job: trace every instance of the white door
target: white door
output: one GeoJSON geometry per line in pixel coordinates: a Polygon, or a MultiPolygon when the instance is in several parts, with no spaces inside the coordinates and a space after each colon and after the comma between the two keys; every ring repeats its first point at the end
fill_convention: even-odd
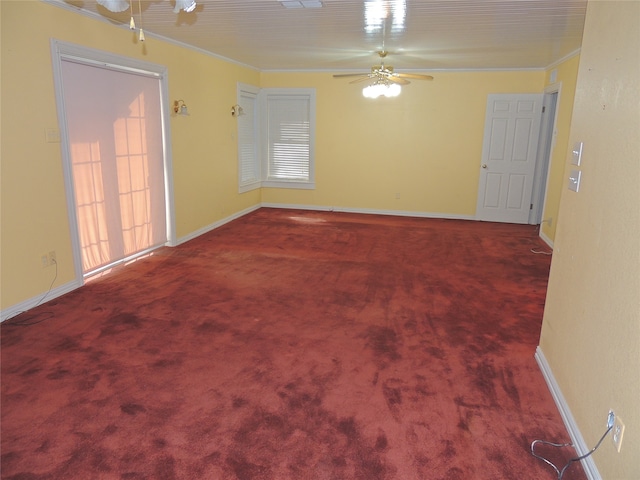
{"type": "Polygon", "coordinates": [[[482,154],[476,216],[476,220],[528,224],[531,202],[542,110],[543,94],[489,94],[487,102],[483,150],[482,154]]]}

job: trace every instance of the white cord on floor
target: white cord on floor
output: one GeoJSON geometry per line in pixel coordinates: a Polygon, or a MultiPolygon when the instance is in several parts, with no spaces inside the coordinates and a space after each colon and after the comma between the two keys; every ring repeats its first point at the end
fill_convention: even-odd
{"type": "Polygon", "coordinates": [[[566,463],[562,469],[558,469],[556,465],[542,456],[535,453],[535,446],[539,443],[556,447],[574,446],[570,443],[560,444],[554,443],[542,440],[534,440],[531,445],[531,452],[533,456],[543,461],[552,467],[558,475],[558,480],[562,480],[565,472],[570,465],[574,462],[580,461],[589,456],[598,448],[606,436],[612,429],[614,425],[610,425],[607,429],[595,446],[595,447],[585,454],[578,457],[572,458],[566,463]]]}

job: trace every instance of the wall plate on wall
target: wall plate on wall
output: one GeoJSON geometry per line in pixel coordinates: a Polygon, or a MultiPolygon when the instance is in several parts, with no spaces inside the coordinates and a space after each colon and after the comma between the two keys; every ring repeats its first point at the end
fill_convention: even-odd
{"type": "Polygon", "coordinates": [[[569,178],[568,187],[571,190],[575,192],[579,191],[580,182],[581,178],[581,171],[579,170],[571,170],[569,178]]]}
{"type": "Polygon", "coordinates": [[[583,147],[583,142],[576,142],[574,145],[572,152],[572,164],[578,166],[582,165],[581,164],[581,159],[583,147]]]}

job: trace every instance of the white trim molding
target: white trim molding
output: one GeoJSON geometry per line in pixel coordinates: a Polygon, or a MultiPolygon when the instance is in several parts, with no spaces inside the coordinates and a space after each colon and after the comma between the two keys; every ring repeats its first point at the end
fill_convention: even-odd
{"type": "Polygon", "coordinates": [[[322,211],[365,214],[397,216],[423,218],[462,220],[468,220],[475,221],[475,216],[424,212],[405,211],[395,210],[390,210],[368,209],[330,206],[287,204],[262,202],[261,207],[270,208],[292,209],[303,210],[322,211]]]}
{"type": "MultiPolygon", "coordinates": [[[[578,456],[582,456],[590,451],[586,444],[575,420],[555,378],[540,346],[536,348],[535,358],[546,382],[572,441],[574,447],[578,456]]],[[[592,456],[590,456],[580,461],[588,480],[602,480],[592,456]]]]}
{"type": "Polygon", "coordinates": [[[82,286],[82,281],[74,280],[65,284],[52,289],[45,293],[31,298],[14,305],[0,312],[0,322],[6,321],[31,309],[55,299],[76,289],[82,286]]]}
{"type": "Polygon", "coordinates": [[[539,236],[549,247],[553,252],[554,243],[547,235],[542,232],[540,232],[539,236]]]}
{"type": "Polygon", "coordinates": [[[224,225],[232,221],[250,213],[262,207],[259,203],[253,206],[245,209],[218,221],[201,228],[195,231],[184,237],[180,237],[177,241],[176,246],[187,242],[224,225]]]}

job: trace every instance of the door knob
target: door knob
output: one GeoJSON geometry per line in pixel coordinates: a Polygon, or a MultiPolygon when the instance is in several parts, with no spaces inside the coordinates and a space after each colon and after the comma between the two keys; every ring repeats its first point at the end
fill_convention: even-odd
{"type": "Polygon", "coordinates": [[[487,164],[482,164],[482,168],[486,169],[487,168],[487,164]]]}

